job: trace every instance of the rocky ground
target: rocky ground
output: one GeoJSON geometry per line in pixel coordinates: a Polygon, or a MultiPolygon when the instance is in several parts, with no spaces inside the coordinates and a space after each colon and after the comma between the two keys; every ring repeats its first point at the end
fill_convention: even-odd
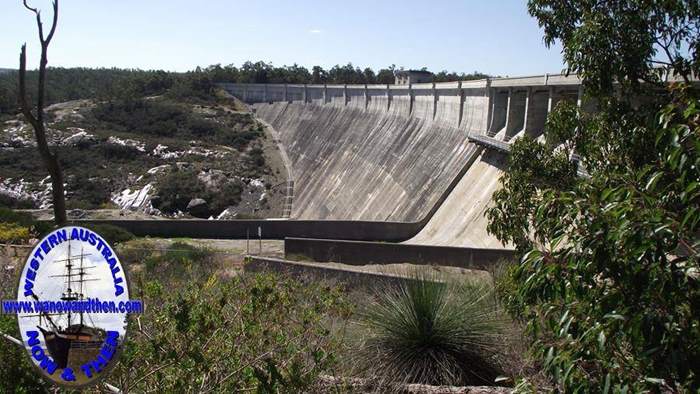
{"type": "MultiPolygon", "coordinates": [[[[169,109],[176,108],[175,115],[186,116],[192,130],[204,129],[203,135],[199,136],[183,130],[178,120],[160,119],[161,124],[177,129],[155,135],[139,128],[106,121],[97,116],[95,108],[102,104],[89,100],[80,100],[56,104],[47,108],[49,141],[57,152],[64,168],[69,215],[73,218],[132,218],[193,217],[219,219],[282,217],[287,172],[274,139],[267,128],[256,120],[240,103],[201,105],[174,102],[160,98],[148,98],[157,101],[169,109]],[[178,188],[178,177],[168,175],[178,171],[196,176],[194,188],[178,188]],[[178,194],[178,204],[165,204],[173,190],[178,194]],[[217,126],[217,135],[207,134],[206,126],[217,126]],[[170,180],[176,185],[163,184],[163,178],[170,180]],[[233,193],[241,197],[221,198],[233,193]]],[[[22,209],[32,209],[41,217],[51,217],[50,181],[38,155],[32,129],[20,116],[4,118],[0,128],[0,204],[22,209]]]]}

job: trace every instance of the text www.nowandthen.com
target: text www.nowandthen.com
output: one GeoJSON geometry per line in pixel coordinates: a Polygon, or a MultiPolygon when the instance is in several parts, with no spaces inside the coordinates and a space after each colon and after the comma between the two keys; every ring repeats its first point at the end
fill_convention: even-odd
{"type": "Polygon", "coordinates": [[[89,298],[84,300],[70,301],[30,301],[4,300],[2,303],[2,310],[4,314],[41,313],[143,313],[143,305],[140,300],[114,301],[100,301],[99,298],[89,298]]]}

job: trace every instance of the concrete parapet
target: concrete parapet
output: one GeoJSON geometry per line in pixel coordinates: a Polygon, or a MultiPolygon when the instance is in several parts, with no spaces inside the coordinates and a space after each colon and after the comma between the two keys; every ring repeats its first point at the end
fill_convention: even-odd
{"type": "Polygon", "coordinates": [[[423,83],[404,85],[375,85],[262,84],[225,83],[219,84],[233,95],[249,103],[294,102],[326,104],[337,106],[348,106],[367,110],[393,111],[397,114],[406,114],[428,120],[433,119],[443,124],[462,129],[470,133],[494,135],[500,132],[499,137],[505,139],[541,128],[541,101],[536,102],[535,114],[529,110],[531,96],[521,97],[521,93],[530,89],[537,94],[551,88],[552,97],[548,110],[559,101],[571,97],[580,101],[579,92],[581,81],[576,75],[546,75],[434,83],[423,83]],[[512,104],[508,98],[508,89],[513,89],[514,95],[512,104]]]}

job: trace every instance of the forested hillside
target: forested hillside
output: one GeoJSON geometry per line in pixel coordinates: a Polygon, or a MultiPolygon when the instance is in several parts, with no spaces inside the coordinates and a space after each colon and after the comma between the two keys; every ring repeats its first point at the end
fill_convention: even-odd
{"type": "MultiPolygon", "coordinates": [[[[110,68],[93,69],[89,68],[65,68],[55,67],[48,70],[46,98],[48,104],[80,99],[108,99],[128,97],[138,97],[162,94],[169,90],[173,93],[192,95],[195,90],[195,95],[205,98],[211,83],[220,81],[254,83],[375,83],[390,84],[394,82],[395,65],[375,71],[370,68],[361,69],[350,64],[343,66],[337,65],[327,70],[315,65],[311,70],[297,65],[276,67],[269,63],[259,62],[245,62],[241,67],[214,65],[184,73],[167,72],[162,70],[152,71],[110,68]]],[[[0,115],[16,113],[17,109],[17,70],[0,69],[0,115]]],[[[486,74],[475,72],[470,74],[442,71],[434,75],[435,82],[486,78],[486,74]]],[[[36,71],[28,71],[28,89],[29,93],[36,91],[36,87],[38,75],[36,71]]]]}

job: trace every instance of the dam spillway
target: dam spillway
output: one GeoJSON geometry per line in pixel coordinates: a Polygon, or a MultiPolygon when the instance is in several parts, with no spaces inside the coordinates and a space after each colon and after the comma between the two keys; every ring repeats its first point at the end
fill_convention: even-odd
{"type": "Polygon", "coordinates": [[[396,222],[420,222],[421,231],[405,243],[448,246],[503,247],[500,243],[486,232],[485,212],[505,165],[505,156],[474,143],[475,135],[504,145],[523,135],[538,136],[542,131],[546,115],[560,99],[580,100],[580,86],[576,77],[546,76],[412,85],[310,85],[222,84],[228,92],[253,106],[258,117],[276,130],[290,159],[295,186],[291,219],[366,220],[396,222]]]}

